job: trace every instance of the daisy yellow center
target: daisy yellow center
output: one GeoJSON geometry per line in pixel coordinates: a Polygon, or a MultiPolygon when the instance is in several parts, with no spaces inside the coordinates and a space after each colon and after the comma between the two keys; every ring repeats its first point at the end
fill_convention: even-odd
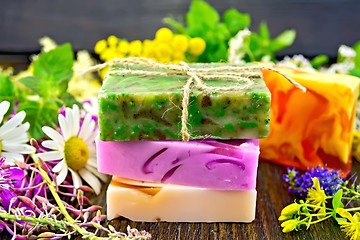
{"type": "Polygon", "coordinates": [[[65,159],[67,166],[71,168],[72,170],[77,171],[83,168],[86,164],[89,158],[89,151],[88,147],[84,141],[82,139],[75,136],[71,136],[65,143],[64,150],[65,159]]]}
{"type": "Polygon", "coordinates": [[[0,153],[2,150],[2,143],[0,139],[0,153]]]}

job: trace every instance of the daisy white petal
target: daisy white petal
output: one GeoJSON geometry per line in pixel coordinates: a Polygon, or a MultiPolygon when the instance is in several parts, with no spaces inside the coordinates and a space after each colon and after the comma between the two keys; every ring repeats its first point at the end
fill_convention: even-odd
{"type": "Polygon", "coordinates": [[[67,125],[67,121],[63,115],[59,114],[58,117],[59,124],[63,135],[65,140],[69,139],[71,137],[70,132],[70,126],[67,125]]]}
{"type": "Polygon", "coordinates": [[[25,143],[29,141],[29,138],[27,134],[22,134],[13,138],[6,138],[6,140],[2,140],[2,144],[18,144],[25,143]]]}
{"type": "Polygon", "coordinates": [[[88,183],[95,192],[98,195],[100,192],[101,188],[101,184],[98,178],[95,176],[90,172],[87,169],[83,168],[84,169],[80,169],[79,172],[80,176],[88,183]]]}
{"type": "Polygon", "coordinates": [[[92,117],[88,114],[86,114],[83,122],[82,125],[80,132],[78,137],[83,139],[88,136],[87,135],[89,131],[90,127],[89,129],[91,118],[92,117]]]}
{"type": "Polygon", "coordinates": [[[73,106],[73,114],[72,135],[78,135],[80,124],[80,113],[79,108],[75,103],[73,106]]]}
{"type": "Polygon", "coordinates": [[[25,144],[4,144],[4,142],[3,141],[2,150],[9,152],[15,152],[25,154],[35,153],[35,148],[29,145],[25,144]]]}
{"type": "Polygon", "coordinates": [[[45,126],[42,129],[45,134],[49,137],[63,146],[65,142],[63,136],[59,133],[53,129],[49,127],[45,126]]]}
{"type": "Polygon", "coordinates": [[[89,144],[95,141],[95,139],[98,135],[98,133],[99,135],[98,130],[94,130],[94,131],[90,133],[87,139],[84,139],[84,142],[88,144],[89,144]]]}
{"type": "Polygon", "coordinates": [[[57,173],[58,172],[62,170],[60,169],[62,169],[64,164],[66,164],[64,160],[59,161],[53,168],[52,171],[57,173]]]}
{"type": "Polygon", "coordinates": [[[7,101],[2,101],[0,104],[0,124],[2,121],[4,116],[7,112],[10,106],[10,103],[7,101]]]}
{"type": "Polygon", "coordinates": [[[73,127],[74,123],[73,118],[74,117],[73,114],[73,110],[69,108],[66,108],[65,118],[66,126],[68,129],[68,131],[69,137],[75,135],[76,135],[73,131],[73,127]]]}
{"type": "Polygon", "coordinates": [[[59,173],[56,177],[56,181],[57,185],[59,185],[66,179],[68,172],[68,166],[67,168],[66,164],[63,164],[61,169],[59,173]]]}
{"type": "Polygon", "coordinates": [[[102,173],[98,172],[97,168],[89,165],[88,163],[85,167],[87,169],[99,178],[104,182],[106,182],[108,180],[108,176],[102,173]]]}
{"type": "Polygon", "coordinates": [[[74,187],[78,189],[82,184],[82,181],[80,177],[76,172],[69,168],[70,172],[71,172],[74,185],[74,187]]]}
{"type": "Polygon", "coordinates": [[[92,132],[95,127],[95,122],[93,120],[89,120],[91,121],[89,122],[87,128],[82,127],[82,129],[84,129],[83,137],[82,138],[85,142],[89,139],[92,132]]]}
{"type": "Polygon", "coordinates": [[[46,140],[42,142],[42,146],[49,149],[62,151],[64,146],[58,142],[56,141],[50,140],[46,140]]]}
{"type": "Polygon", "coordinates": [[[5,162],[8,164],[14,164],[14,160],[20,161],[23,162],[24,160],[24,159],[23,155],[17,153],[7,152],[1,152],[1,156],[6,158],[5,162]]]}
{"type": "Polygon", "coordinates": [[[85,102],[83,103],[83,107],[85,110],[87,112],[92,115],[96,115],[97,117],[98,113],[98,103],[97,98],[93,97],[90,100],[90,102],[85,102]]]}
{"type": "Polygon", "coordinates": [[[89,158],[89,159],[86,165],[89,165],[95,168],[97,168],[97,163],[96,158],[89,158]]]}
{"type": "Polygon", "coordinates": [[[89,159],[93,158],[96,159],[97,157],[97,153],[93,151],[91,152],[89,152],[89,159]]]}
{"type": "Polygon", "coordinates": [[[15,116],[5,123],[0,127],[0,137],[1,137],[5,134],[14,130],[16,126],[20,124],[24,119],[26,115],[24,111],[18,112],[15,116]]]}
{"type": "Polygon", "coordinates": [[[9,132],[2,135],[2,139],[10,139],[15,138],[20,135],[22,134],[27,136],[26,132],[27,132],[30,126],[31,125],[27,122],[15,128],[14,130],[9,132]]]}
{"type": "Polygon", "coordinates": [[[61,151],[51,151],[49,152],[39,153],[36,155],[44,161],[46,161],[59,160],[64,158],[64,153],[61,151]]]}

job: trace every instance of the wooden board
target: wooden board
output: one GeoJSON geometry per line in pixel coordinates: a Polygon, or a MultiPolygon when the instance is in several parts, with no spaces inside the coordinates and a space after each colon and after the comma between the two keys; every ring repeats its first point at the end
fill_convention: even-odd
{"type": "MultiPolygon", "coordinates": [[[[287,190],[287,184],[281,179],[286,172],[286,167],[264,161],[260,161],[257,180],[257,203],[256,218],[254,222],[248,224],[242,223],[150,223],[134,222],[121,218],[108,222],[117,229],[124,231],[128,225],[142,230],[146,230],[152,234],[153,239],[177,239],[182,240],[195,239],[199,240],[212,239],[217,240],[226,239],[233,240],[252,239],[256,240],[261,239],[305,239],[309,240],[314,239],[345,239],[345,235],[341,232],[338,224],[332,219],[313,226],[307,231],[302,231],[283,234],[278,220],[277,220],[283,207],[293,202],[296,196],[293,193],[289,194],[287,190]]],[[[353,169],[352,173],[358,173],[360,168],[360,163],[353,163],[353,169]]],[[[103,196],[94,200],[100,204],[104,204],[105,200],[103,196]]]]}
{"type": "MultiPolygon", "coordinates": [[[[286,234],[282,233],[279,221],[277,220],[283,207],[293,202],[296,195],[287,191],[287,184],[282,180],[282,176],[286,173],[286,167],[264,161],[260,161],[258,170],[257,187],[258,194],[257,199],[256,220],[251,223],[170,223],[163,222],[157,223],[133,222],[123,218],[119,218],[105,223],[109,223],[119,230],[126,231],[127,226],[150,232],[154,240],[174,239],[179,240],[206,240],[204,239],[219,240],[225,239],[232,240],[240,240],[247,239],[251,240],[266,239],[290,239],[288,240],[305,239],[309,240],[316,239],[346,239],[345,234],[340,231],[340,227],[332,218],[322,223],[311,226],[309,230],[288,233],[286,234]]],[[[105,192],[106,188],[104,187],[100,195],[92,199],[93,203],[103,206],[105,211],[106,207],[105,192]]],[[[353,162],[352,174],[360,174],[360,163],[353,162]]],[[[8,234],[1,234],[0,239],[12,239],[8,234]]],[[[101,236],[105,237],[104,232],[101,236]]],[[[81,239],[80,237],[75,239],[81,239]]]]}

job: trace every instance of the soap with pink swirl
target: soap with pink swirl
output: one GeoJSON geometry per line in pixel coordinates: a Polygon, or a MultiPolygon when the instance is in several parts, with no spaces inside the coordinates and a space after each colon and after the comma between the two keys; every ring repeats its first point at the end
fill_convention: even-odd
{"type": "Polygon", "coordinates": [[[220,190],[255,190],[259,152],[259,139],[231,140],[225,141],[206,139],[208,140],[192,140],[188,142],[172,140],[156,141],[103,141],[97,138],[98,170],[103,173],[115,176],[141,181],[181,185],[206,188],[220,190]]]}

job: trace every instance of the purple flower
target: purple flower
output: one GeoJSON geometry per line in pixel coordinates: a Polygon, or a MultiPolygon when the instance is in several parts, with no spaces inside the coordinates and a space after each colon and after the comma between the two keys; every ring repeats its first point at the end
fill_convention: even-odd
{"type": "Polygon", "coordinates": [[[339,176],[340,170],[336,171],[327,169],[326,167],[322,168],[318,166],[310,170],[308,169],[303,175],[299,176],[299,172],[294,169],[287,168],[288,173],[283,176],[284,181],[290,184],[289,191],[293,191],[301,195],[306,195],[308,191],[313,185],[312,178],[317,177],[320,183],[320,187],[324,190],[327,196],[333,196],[341,187],[344,182],[343,178],[339,176]]]}
{"type": "MultiPolygon", "coordinates": [[[[11,199],[18,196],[14,193],[14,188],[18,187],[21,182],[20,180],[24,179],[24,171],[18,168],[4,164],[5,162],[5,157],[1,157],[0,160],[0,202],[2,206],[6,209],[8,209],[11,203],[11,199]]],[[[16,204],[16,201],[14,201],[13,204],[16,204]]]]}

